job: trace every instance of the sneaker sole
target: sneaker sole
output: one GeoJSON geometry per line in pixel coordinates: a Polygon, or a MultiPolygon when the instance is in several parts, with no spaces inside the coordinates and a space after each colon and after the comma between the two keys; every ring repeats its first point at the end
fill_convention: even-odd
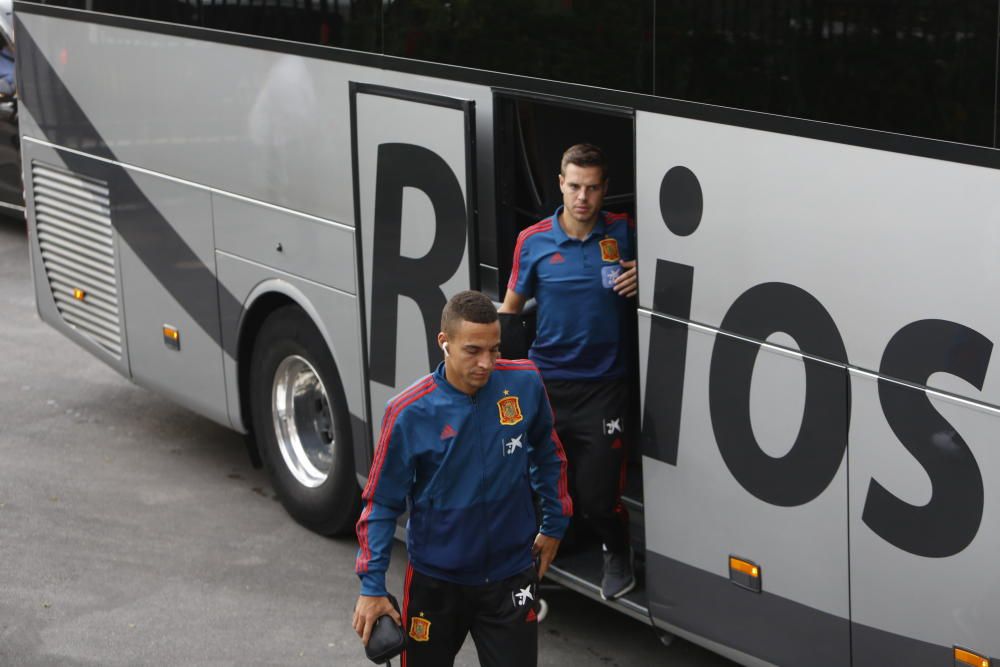
{"type": "Polygon", "coordinates": [[[601,594],[601,598],[606,601],[613,601],[618,599],[630,592],[635,588],[637,582],[634,576],[630,583],[625,587],[610,597],[606,597],[602,590],[601,594]]]}

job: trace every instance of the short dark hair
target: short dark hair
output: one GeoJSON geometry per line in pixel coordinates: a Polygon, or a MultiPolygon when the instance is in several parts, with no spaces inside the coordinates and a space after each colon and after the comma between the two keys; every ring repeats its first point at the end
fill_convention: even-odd
{"type": "Polygon", "coordinates": [[[565,175],[567,164],[571,164],[581,167],[597,167],[601,168],[602,174],[602,181],[607,179],[608,175],[608,164],[604,153],[601,148],[595,145],[587,143],[580,143],[569,147],[563,154],[560,166],[560,174],[565,175]]]}
{"type": "Polygon", "coordinates": [[[441,330],[447,334],[451,334],[460,321],[466,321],[483,324],[490,324],[498,320],[498,315],[496,307],[488,297],[478,291],[465,290],[451,297],[442,311],[441,322],[441,330]]]}

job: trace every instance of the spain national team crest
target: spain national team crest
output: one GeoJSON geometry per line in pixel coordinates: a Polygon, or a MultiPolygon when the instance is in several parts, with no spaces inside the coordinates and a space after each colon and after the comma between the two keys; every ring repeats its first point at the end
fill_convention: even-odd
{"type": "Polygon", "coordinates": [[[599,242],[601,251],[602,261],[607,262],[616,262],[620,260],[620,254],[617,240],[614,238],[605,238],[599,242]]]}
{"type": "Polygon", "coordinates": [[[500,425],[513,425],[522,421],[523,417],[517,396],[506,396],[497,402],[499,413],[500,425]]]}
{"type": "Polygon", "coordinates": [[[409,631],[409,635],[414,641],[423,642],[429,641],[429,634],[431,622],[425,618],[421,617],[413,617],[411,620],[411,626],[409,631]]]}

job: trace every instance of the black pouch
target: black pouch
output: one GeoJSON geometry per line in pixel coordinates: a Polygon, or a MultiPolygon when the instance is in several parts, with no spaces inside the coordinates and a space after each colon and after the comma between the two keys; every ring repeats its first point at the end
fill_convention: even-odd
{"type": "MultiPolygon", "coordinates": [[[[377,619],[365,648],[366,656],[376,664],[386,663],[401,653],[405,646],[405,635],[402,628],[387,614],[377,619]]],[[[396,611],[400,611],[398,603],[394,596],[389,593],[388,598],[396,611]]]]}
{"type": "Polygon", "coordinates": [[[524,312],[516,314],[508,313],[498,314],[501,326],[501,355],[507,359],[523,359],[528,357],[528,352],[535,338],[536,320],[536,313],[533,307],[526,307],[524,312]]]}

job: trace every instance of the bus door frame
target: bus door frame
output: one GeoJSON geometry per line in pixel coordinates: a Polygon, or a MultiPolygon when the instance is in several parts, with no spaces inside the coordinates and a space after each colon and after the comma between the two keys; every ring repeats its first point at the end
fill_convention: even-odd
{"type": "MultiPolygon", "coordinates": [[[[461,111],[464,117],[464,173],[456,176],[464,178],[465,231],[466,237],[463,259],[467,264],[468,279],[461,289],[478,289],[480,284],[477,252],[478,244],[478,227],[475,100],[422,92],[377,84],[349,81],[352,177],[354,206],[358,305],[360,314],[360,330],[367,438],[354,443],[355,469],[360,478],[367,478],[374,456],[375,430],[382,420],[385,402],[381,401],[373,407],[369,328],[370,318],[368,289],[375,287],[365,281],[365,256],[364,235],[366,222],[362,220],[362,209],[359,164],[359,124],[357,99],[360,94],[461,111]]],[[[399,377],[391,395],[403,390],[415,377],[399,377]]],[[[429,313],[423,313],[426,325],[437,334],[436,317],[430,317],[431,327],[428,323],[429,313]]],[[[447,279],[452,282],[460,270],[447,279]]],[[[397,318],[396,323],[398,335],[399,323],[397,318]]],[[[427,148],[416,142],[419,148],[427,148]]]]}

